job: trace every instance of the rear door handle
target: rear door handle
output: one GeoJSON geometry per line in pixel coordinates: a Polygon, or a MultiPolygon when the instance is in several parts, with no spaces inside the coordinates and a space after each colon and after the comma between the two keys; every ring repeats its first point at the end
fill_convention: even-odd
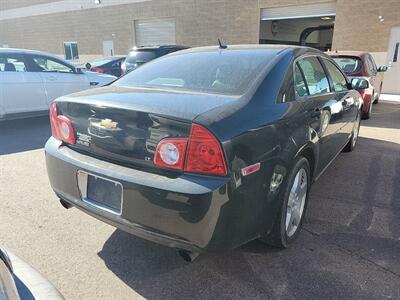
{"type": "Polygon", "coordinates": [[[45,78],[47,79],[45,80],[51,81],[55,81],[57,78],[54,76],[50,76],[45,78]]]}

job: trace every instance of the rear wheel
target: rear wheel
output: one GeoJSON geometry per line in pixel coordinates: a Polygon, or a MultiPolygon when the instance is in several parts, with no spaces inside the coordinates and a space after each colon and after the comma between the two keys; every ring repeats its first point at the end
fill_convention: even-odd
{"type": "Polygon", "coordinates": [[[377,104],[379,102],[379,98],[382,90],[382,84],[381,84],[379,92],[376,98],[375,99],[375,95],[373,95],[374,99],[373,104],[377,104]]]}
{"type": "Polygon", "coordinates": [[[262,242],[281,248],[287,248],[298,236],[304,218],[307,205],[309,190],[311,183],[309,162],[306,158],[300,157],[296,162],[288,177],[286,185],[281,194],[281,206],[276,220],[270,233],[260,239],[262,242]]]}
{"type": "Polygon", "coordinates": [[[359,112],[356,119],[351,137],[349,141],[343,150],[345,152],[349,152],[353,151],[356,145],[358,138],[360,126],[361,119],[360,114],[361,116],[361,112],[359,112]]]}
{"type": "Polygon", "coordinates": [[[372,98],[369,104],[368,110],[367,112],[363,112],[362,114],[362,118],[366,120],[370,118],[372,114],[372,109],[373,105],[372,98]]]}

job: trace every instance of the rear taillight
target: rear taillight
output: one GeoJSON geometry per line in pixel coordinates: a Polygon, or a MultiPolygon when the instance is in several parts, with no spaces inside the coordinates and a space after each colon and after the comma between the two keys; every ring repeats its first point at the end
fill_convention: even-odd
{"type": "Polygon", "coordinates": [[[223,152],[221,146],[215,136],[202,126],[193,123],[190,134],[185,165],[185,171],[189,172],[223,176],[227,175],[227,170],[223,152]]]}
{"type": "Polygon", "coordinates": [[[179,170],[192,173],[198,173],[202,174],[223,176],[227,175],[227,170],[223,152],[220,144],[214,135],[205,128],[197,124],[193,124],[191,129],[189,138],[166,138],[160,141],[157,146],[154,161],[155,165],[159,167],[179,170]]]}
{"type": "Polygon", "coordinates": [[[182,170],[184,166],[185,154],[188,140],[185,138],[165,138],[159,142],[157,146],[155,155],[154,160],[155,165],[161,167],[182,170]]]}
{"type": "Polygon", "coordinates": [[[50,108],[50,119],[52,134],[52,136],[67,143],[71,144],[75,144],[76,140],[75,139],[75,135],[72,123],[67,117],[58,114],[57,104],[53,102],[50,108]]]}
{"type": "Polygon", "coordinates": [[[89,70],[91,71],[99,73],[105,73],[105,70],[103,68],[99,67],[93,67],[89,70]]]}

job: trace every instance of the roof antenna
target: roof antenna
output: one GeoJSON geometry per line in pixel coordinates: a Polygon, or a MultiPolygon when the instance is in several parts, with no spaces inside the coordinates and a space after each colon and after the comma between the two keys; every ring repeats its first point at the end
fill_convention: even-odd
{"type": "Polygon", "coordinates": [[[218,37],[219,48],[222,49],[226,49],[229,47],[227,45],[222,42],[221,41],[218,37]]]}

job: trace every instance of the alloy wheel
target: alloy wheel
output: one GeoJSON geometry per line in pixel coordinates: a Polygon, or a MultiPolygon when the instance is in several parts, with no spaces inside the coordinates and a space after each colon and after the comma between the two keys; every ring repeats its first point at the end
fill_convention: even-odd
{"type": "Polygon", "coordinates": [[[307,195],[308,183],[308,178],[306,170],[302,167],[297,173],[294,180],[290,191],[289,198],[287,203],[286,218],[286,233],[289,238],[294,235],[300,225],[303,213],[307,195]]]}

